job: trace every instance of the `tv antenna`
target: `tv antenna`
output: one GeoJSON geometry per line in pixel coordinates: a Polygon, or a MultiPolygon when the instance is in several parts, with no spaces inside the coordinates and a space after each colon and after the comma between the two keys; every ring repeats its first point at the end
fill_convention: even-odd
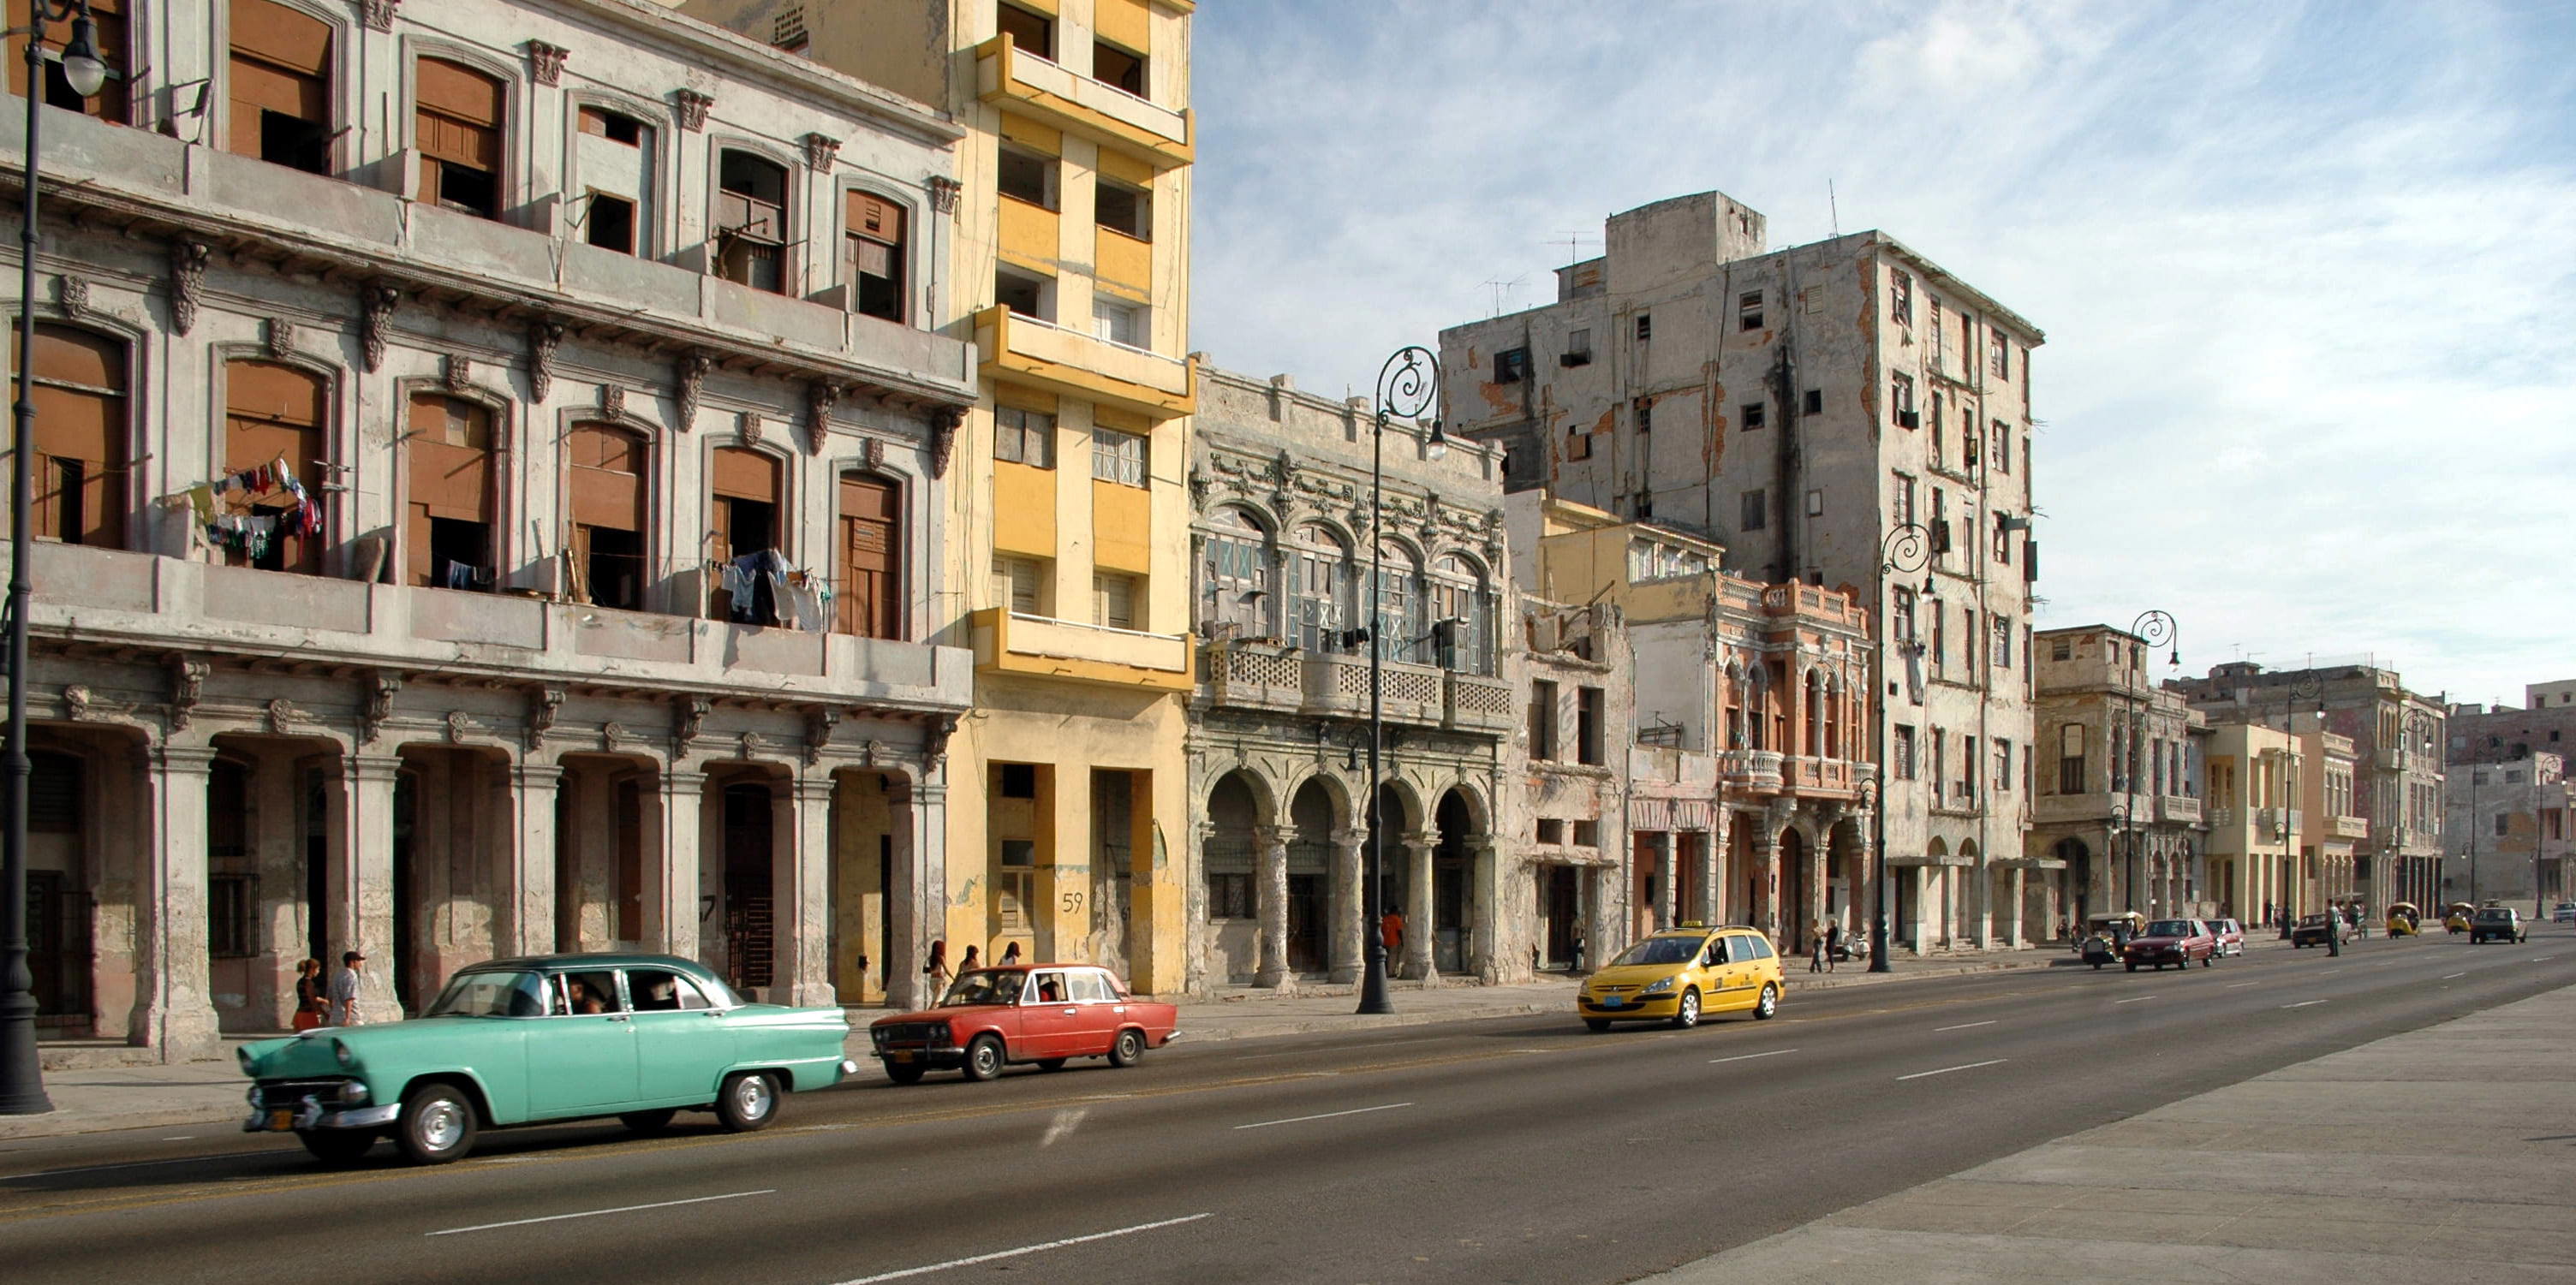
{"type": "Polygon", "coordinates": [[[1559,230],[1553,234],[1566,237],[1568,242],[1567,263],[1568,267],[1580,260],[1579,242],[1588,241],[1597,241],[1601,238],[1599,233],[1586,230],[1559,230]]]}
{"type": "Polygon", "coordinates": [[[1838,202],[1836,198],[1834,182],[1830,177],[1828,183],[1829,217],[1833,236],[1839,238],[1838,202]]]}
{"type": "Polygon", "coordinates": [[[1489,279],[1479,284],[1493,290],[1492,311],[1489,316],[1499,317],[1503,310],[1503,301],[1509,291],[1525,280],[1526,273],[1507,280],[1499,279],[1489,279]]]}

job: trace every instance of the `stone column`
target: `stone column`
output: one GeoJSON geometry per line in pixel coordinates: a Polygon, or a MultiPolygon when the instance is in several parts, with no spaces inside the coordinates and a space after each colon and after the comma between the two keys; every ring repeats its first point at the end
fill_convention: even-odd
{"type": "Polygon", "coordinates": [[[646,937],[658,950],[683,958],[700,959],[700,815],[706,778],[703,773],[670,768],[661,771],[659,780],[654,871],[647,881],[645,924],[646,937]]]}
{"type": "Polygon", "coordinates": [[[1649,850],[1654,860],[1657,879],[1656,903],[1653,908],[1654,926],[1658,929],[1670,928],[1680,921],[1681,883],[1675,861],[1675,845],[1672,832],[1667,829],[1653,832],[1649,840],[1649,850]]]}
{"type": "Polygon", "coordinates": [[[1766,824],[1764,830],[1756,836],[1752,851],[1755,870],[1756,904],[1749,908],[1748,924],[1761,929],[1777,941],[1783,941],[1780,931],[1781,917],[1778,901],[1780,892],[1778,831],[1766,824]]]}
{"type": "Polygon", "coordinates": [[[252,995],[247,1016],[256,1029],[289,1029],[295,1008],[294,980],[298,963],[308,955],[312,940],[305,899],[304,812],[300,770],[292,753],[271,750],[252,757],[249,782],[249,840],[261,881],[260,932],[263,955],[270,965],[266,992],[252,995]]]}
{"type": "Polygon", "coordinates": [[[1713,926],[1721,923],[1720,877],[1722,868],[1717,855],[1718,840],[1715,832],[1692,832],[1700,834],[1697,849],[1692,858],[1697,868],[1698,896],[1693,910],[1700,923],[1713,926]]]}
{"type": "Polygon", "coordinates": [[[1816,926],[1826,921],[1830,902],[1829,876],[1832,834],[1829,826],[1821,838],[1806,845],[1808,870],[1806,875],[1807,903],[1799,911],[1803,921],[1794,926],[1793,941],[1804,945],[1816,926]]]}
{"type": "Polygon", "coordinates": [[[2015,949],[2026,949],[2031,946],[2030,917],[2026,885],[2027,872],[2025,868],[2016,866],[2009,873],[2010,896],[2014,914],[2012,931],[2008,945],[2015,949]]]}
{"type": "Polygon", "coordinates": [[[1330,979],[1339,985],[1358,982],[1364,967],[1368,934],[1375,929],[1379,908],[1369,907],[1364,886],[1366,829],[1343,829],[1330,833],[1332,871],[1329,904],[1331,919],[1328,940],[1330,979]]]}
{"type": "Polygon", "coordinates": [[[928,959],[929,943],[945,934],[946,892],[945,853],[945,785],[914,782],[904,813],[907,831],[899,836],[892,885],[887,894],[893,944],[885,975],[890,1005],[907,1009],[926,1007],[937,999],[922,971],[928,959]]]}
{"type": "Polygon", "coordinates": [[[336,864],[330,938],[334,956],[323,961],[326,979],[341,969],[340,954],[354,948],[367,957],[359,997],[359,1015],[368,1023],[394,1022],[403,1018],[393,984],[394,953],[393,920],[395,889],[393,875],[394,799],[401,761],[398,755],[344,754],[329,800],[336,864]]]}
{"type": "Polygon", "coordinates": [[[1401,977],[1429,981],[1436,977],[1434,944],[1437,927],[1435,919],[1434,857],[1438,842],[1433,836],[1419,834],[1406,837],[1400,845],[1402,858],[1408,862],[1409,878],[1401,977]]]}
{"type": "Polygon", "coordinates": [[[797,777],[778,793],[780,815],[776,830],[773,899],[773,994],[790,1004],[812,1006],[837,1004],[836,990],[831,981],[830,844],[834,782],[828,773],[797,777]]]}
{"type": "Polygon", "coordinates": [[[549,954],[557,949],[556,879],[557,867],[556,802],[565,770],[555,763],[530,760],[514,765],[512,778],[516,819],[514,852],[509,873],[508,919],[506,938],[510,952],[521,955],[549,954]]]}
{"type": "Polygon", "coordinates": [[[1287,960],[1287,842],[1290,829],[1281,825],[1254,826],[1257,889],[1256,902],[1259,935],[1254,984],[1260,987],[1292,989],[1287,960]]]}
{"type": "Polygon", "coordinates": [[[208,886],[208,784],[215,753],[210,747],[161,745],[146,751],[149,830],[136,876],[135,1000],[129,1020],[129,1042],[156,1050],[164,1062],[178,1063],[218,1057],[222,1051],[217,1018],[211,998],[207,910],[208,886]]]}

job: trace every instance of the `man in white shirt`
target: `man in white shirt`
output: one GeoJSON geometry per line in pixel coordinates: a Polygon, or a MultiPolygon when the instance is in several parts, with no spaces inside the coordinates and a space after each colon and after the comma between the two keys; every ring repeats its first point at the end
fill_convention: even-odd
{"type": "Polygon", "coordinates": [[[329,1024],[335,1026],[351,1026],[362,1024],[364,1020],[359,1008],[360,968],[366,959],[359,951],[344,951],[342,969],[335,975],[330,988],[329,1024]]]}

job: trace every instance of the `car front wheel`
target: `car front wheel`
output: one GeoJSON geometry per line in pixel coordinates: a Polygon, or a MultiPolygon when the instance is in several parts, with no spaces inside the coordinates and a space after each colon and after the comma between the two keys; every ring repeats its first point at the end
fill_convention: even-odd
{"type": "Polygon", "coordinates": [[[1757,1020],[1769,1020],[1777,1015],[1780,992],[1776,986],[1766,983],[1760,992],[1754,1011],[1757,1020]]]}
{"type": "Polygon", "coordinates": [[[476,1131],[474,1108],[457,1089],[442,1082],[416,1088],[403,1102],[396,1129],[396,1142],[407,1158],[418,1164],[444,1164],[463,1157],[472,1147],[476,1131]]]}
{"type": "Polygon", "coordinates": [[[1108,1060],[1112,1066],[1123,1068],[1132,1067],[1141,1061],[1145,1048],[1144,1036],[1140,1031],[1130,1028],[1119,1032],[1108,1053],[1108,1060]]]}
{"type": "Polygon", "coordinates": [[[1686,989],[1679,1002],[1672,1022],[1673,1028],[1686,1030],[1695,1027],[1699,1021],[1701,1005],[1699,993],[1695,988],[1686,989]]]}
{"type": "Polygon", "coordinates": [[[1006,1062],[1004,1047],[999,1037],[988,1034],[976,1038],[968,1047],[962,1069],[965,1079],[974,1082],[990,1081],[1000,1074],[1006,1062]]]}
{"type": "Polygon", "coordinates": [[[717,1119],[728,1130],[734,1132],[752,1132],[765,1128],[776,1118],[780,1104],[777,1083],[765,1072],[739,1072],[727,1078],[720,1090],[716,1106],[717,1119]]]}

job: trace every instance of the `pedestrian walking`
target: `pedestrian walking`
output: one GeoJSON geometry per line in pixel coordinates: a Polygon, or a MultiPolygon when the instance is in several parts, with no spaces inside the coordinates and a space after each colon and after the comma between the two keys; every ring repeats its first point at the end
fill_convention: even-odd
{"type": "Polygon", "coordinates": [[[974,970],[982,966],[979,960],[979,947],[971,943],[958,963],[958,971],[961,975],[974,970]]]}
{"type": "Polygon", "coordinates": [[[1018,941],[1014,940],[1008,943],[1000,960],[1001,967],[1017,966],[1021,961],[1021,946],[1018,941]]]}
{"type": "Polygon", "coordinates": [[[1820,973],[1825,971],[1828,949],[1822,923],[1813,926],[1809,945],[1810,973],[1820,973]]]}
{"type": "Polygon", "coordinates": [[[301,1031],[315,1028],[325,1024],[329,1007],[328,991],[320,959],[306,958],[298,964],[295,986],[296,1005],[292,1020],[292,1030],[301,1031]]]}
{"type": "Polygon", "coordinates": [[[1381,936],[1382,944],[1390,958],[1397,957],[1401,952],[1405,928],[1405,918],[1397,908],[1391,905],[1386,908],[1381,920],[1381,936]]]}
{"type": "Polygon", "coordinates": [[[950,977],[945,955],[945,943],[943,939],[932,941],[928,960],[921,972],[930,982],[934,998],[945,991],[950,977]]]}
{"type": "Polygon", "coordinates": [[[361,966],[366,960],[362,953],[351,949],[343,954],[343,968],[334,976],[329,989],[329,1026],[351,1026],[363,1024],[365,1018],[360,1008],[361,966]]]}
{"type": "Polygon", "coordinates": [[[1827,924],[1824,957],[1826,973],[1834,973],[1838,958],[1847,953],[1847,937],[1844,929],[1838,921],[1827,924]]]}

